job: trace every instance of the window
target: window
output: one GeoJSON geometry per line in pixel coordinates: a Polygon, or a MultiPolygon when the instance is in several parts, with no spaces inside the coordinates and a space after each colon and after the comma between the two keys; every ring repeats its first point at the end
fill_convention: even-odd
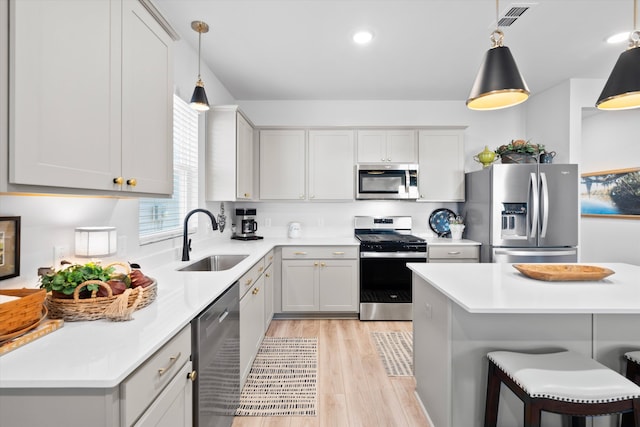
{"type": "MultiPolygon", "coordinates": [[[[140,244],[149,243],[182,235],[183,219],[188,212],[198,206],[198,113],[179,97],[174,95],[173,139],[174,144],[173,161],[174,174],[173,193],[172,198],[147,199],[142,197],[139,202],[139,232],[140,244]]],[[[190,222],[190,226],[195,229],[198,220],[194,217],[190,222]]]]}

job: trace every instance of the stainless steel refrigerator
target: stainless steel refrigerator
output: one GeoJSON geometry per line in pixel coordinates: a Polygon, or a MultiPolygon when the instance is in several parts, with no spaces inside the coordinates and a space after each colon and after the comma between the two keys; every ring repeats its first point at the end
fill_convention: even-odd
{"type": "Polygon", "coordinates": [[[482,170],[466,173],[466,200],[463,214],[465,218],[467,238],[481,242],[481,262],[533,263],[538,262],[577,262],[579,204],[578,185],[579,181],[577,164],[536,164],[495,164],[482,170]]]}

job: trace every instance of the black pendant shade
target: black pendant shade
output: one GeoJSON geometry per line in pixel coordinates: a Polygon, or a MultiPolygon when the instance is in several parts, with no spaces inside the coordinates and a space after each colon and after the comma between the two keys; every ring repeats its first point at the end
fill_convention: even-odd
{"type": "Polygon", "coordinates": [[[493,110],[510,107],[524,102],[529,96],[529,90],[522,76],[508,47],[504,46],[496,46],[487,51],[466,103],[467,107],[474,110],[493,110]]]}
{"type": "Polygon", "coordinates": [[[209,110],[209,104],[207,96],[204,87],[202,80],[198,80],[195,87],[192,97],[191,96],[190,106],[194,109],[198,111],[205,111],[209,110]]]}
{"type": "Polygon", "coordinates": [[[604,110],[623,110],[636,108],[640,107],[640,47],[631,47],[620,55],[596,103],[596,108],[604,110]]]}

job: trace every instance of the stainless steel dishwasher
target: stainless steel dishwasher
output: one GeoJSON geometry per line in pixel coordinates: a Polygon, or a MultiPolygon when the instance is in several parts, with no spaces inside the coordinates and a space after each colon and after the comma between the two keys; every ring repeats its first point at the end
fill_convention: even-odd
{"type": "Polygon", "coordinates": [[[195,427],[222,427],[231,426],[235,412],[239,404],[240,388],[240,357],[239,328],[239,283],[236,282],[197,317],[192,322],[193,344],[193,365],[198,374],[195,382],[193,399],[194,403],[193,420],[195,427]]]}

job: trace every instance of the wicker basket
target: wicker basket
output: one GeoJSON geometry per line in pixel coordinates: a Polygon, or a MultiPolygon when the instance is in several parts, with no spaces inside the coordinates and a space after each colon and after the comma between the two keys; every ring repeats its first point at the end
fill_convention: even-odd
{"type": "Polygon", "coordinates": [[[25,288],[21,289],[0,289],[0,295],[18,297],[20,298],[0,304],[0,336],[8,335],[23,329],[40,321],[43,314],[43,305],[45,298],[47,292],[43,289],[30,289],[25,288]]]}
{"type": "Polygon", "coordinates": [[[157,281],[153,278],[153,283],[145,288],[139,287],[125,290],[121,295],[113,295],[111,288],[107,283],[97,280],[91,280],[83,283],[74,289],[73,299],[55,298],[49,293],[46,298],[45,303],[49,311],[49,317],[53,319],[62,319],[68,321],[96,320],[105,318],[116,321],[131,320],[134,311],[145,307],[153,302],[157,295],[157,281]],[[97,297],[95,290],[90,298],[80,299],[79,294],[81,290],[92,283],[106,288],[108,296],[104,297],[97,297]]]}

